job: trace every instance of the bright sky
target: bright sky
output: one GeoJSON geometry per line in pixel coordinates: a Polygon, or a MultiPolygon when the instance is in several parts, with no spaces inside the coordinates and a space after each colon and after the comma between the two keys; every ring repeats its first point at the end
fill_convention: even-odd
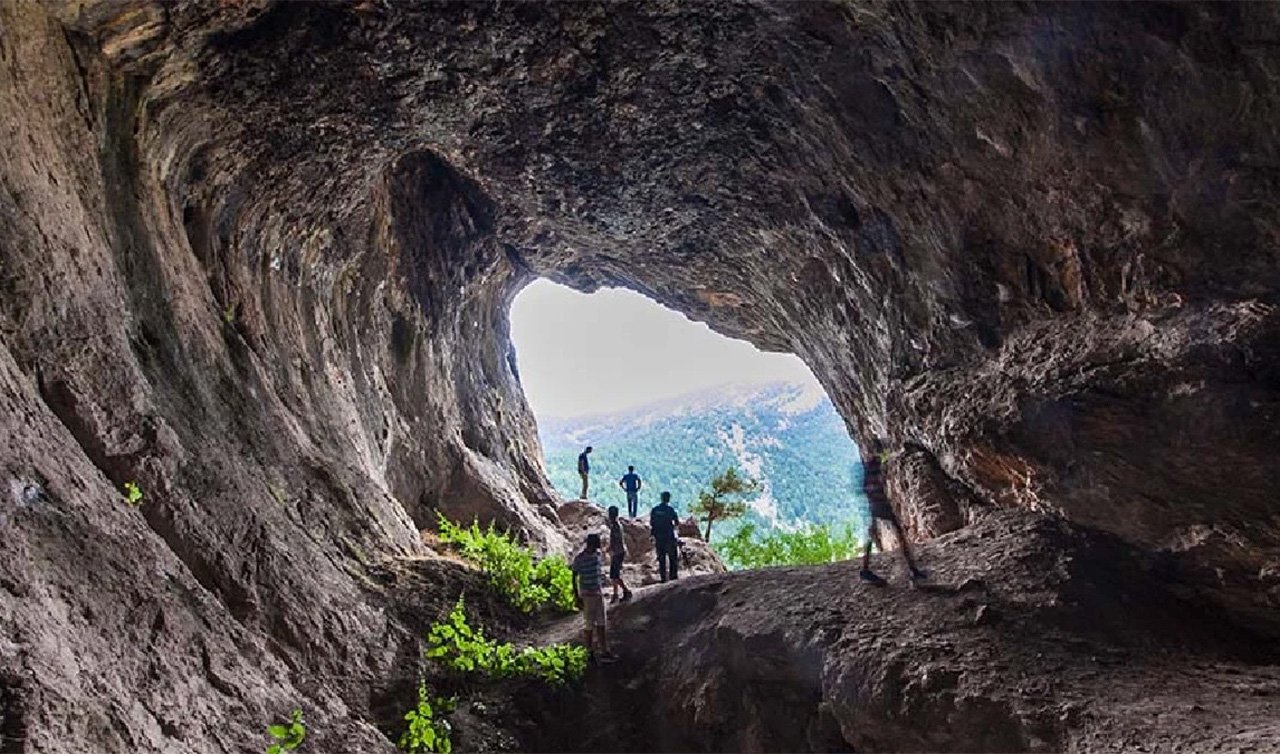
{"type": "Polygon", "coordinates": [[[537,280],[517,295],[510,312],[511,330],[521,381],[535,415],[565,417],[616,411],[726,383],[760,383],[785,380],[815,387],[817,383],[807,366],[795,355],[762,352],[746,342],[727,338],[637,293],[623,289],[605,289],[587,295],[545,280],[537,280]]]}

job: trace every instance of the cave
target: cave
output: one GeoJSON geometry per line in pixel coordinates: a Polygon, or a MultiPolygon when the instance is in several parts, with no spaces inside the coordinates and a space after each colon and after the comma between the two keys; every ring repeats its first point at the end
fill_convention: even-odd
{"type": "Polygon", "coordinates": [[[514,374],[506,312],[518,289],[540,276],[580,290],[625,286],[730,336],[805,360],[861,442],[882,435],[903,452],[887,473],[896,513],[937,581],[932,590],[858,590],[854,563],[744,575],[707,572],[649,595],[616,619],[631,686],[588,672],[584,700],[551,695],[523,706],[510,748],[561,750],[1085,750],[1280,747],[1274,712],[1280,585],[1280,348],[1275,70],[1280,10],[1267,4],[562,3],[88,2],[0,4],[0,396],[3,413],[0,597],[0,750],[238,752],[266,747],[265,726],[303,707],[310,728],[303,752],[394,751],[381,719],[424,628],[410,602],[474,587],[474,575],[437,561],[424,535],[439,515],[496,522],[543,552],[568,552],[571,534],[540,463],[533,419],[514,374]]]}

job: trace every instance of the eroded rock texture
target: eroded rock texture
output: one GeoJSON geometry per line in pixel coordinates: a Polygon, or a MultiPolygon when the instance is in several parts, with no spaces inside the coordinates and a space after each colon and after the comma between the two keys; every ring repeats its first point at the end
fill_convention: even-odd
{"type": "MultiPolygon", "coordinates": [[[[905,568],[887,553],[875,563],[892,581],[887,588],[856,584],[856,563],[695,577],[672,587],[644,591],[636,601],[613,609],[613,637],[621,662],[586,678],[586,693],[571,706],[547,696],[514,702],[540,712],[541,727],[527,745],[544,751],[1087,751],[1180,750],[1236,752],[1274,749],[1280,741],[1273,696],[1280,691],[1280,670],[1257,662],[1277,659],[1273,649],[1214,612],[1203,610],[1185,585],[1164,578],[1159,561],[1111,536],[1022,512],[1002,511],[920,548],[932,571],[932,584],[905,589],[905,568]]],[[[579,629],[575,620],[553,629],[548,639],[563,639],[579,629]]]]}
{"type": "Polygon", "coordinates": [[[918,538],[938,536],[1001,506],[1059,514],[1146,546],[1195,555],[1180,567],[1218,579],[1223,601],[1272,621],[1277,597],[1278,389],[1275,85],[1280,21],[1271,5],[496,4],[247,2],[0,4],[0,387],[5,429],[0,675],[6,740],[23,738],[31,750],[237,750],[260,740],[265,720],[305,701],[319,730],[312,746],[372,750],[387,744],[362,716],[368,694],[342,677],[389,672],[412,635],[363,578],[367,562],[424,553],[417,533],[437,512],[502,521],[545,548],[565,545],[506,334],[506,303],[537,274],[584,288],[626,284],[730,334],[805,357],[859,436],[884,433],[909,450],[892,474],[903,518],[918,538]],[[132,480],[146,495],[135,509],[118,492],[132,480]]]}

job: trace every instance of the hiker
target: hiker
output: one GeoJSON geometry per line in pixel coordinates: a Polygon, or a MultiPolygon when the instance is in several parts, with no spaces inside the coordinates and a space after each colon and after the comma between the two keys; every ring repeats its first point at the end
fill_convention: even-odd
{"type": "Polygon", "coordinates": [[[642,480],[635,472],[635,466],[628,466],[628,473],[623,476],[619,482],[619,486],[625,491],[628,510],[630,519],[638,517],[638,493],[642,486],[642,480]]]}
{"type": "Polygon", "coordinates": [[[661,502],[650,511],[650,528],[654,541],[661,581],[676,580],[678,576],[678,555],[677,535],[678,515],[669,503],[671,495],[670,491],[663,491],[660,496],[661,502]]]}
{"type": "Polygon", "coordinates": [[[619,601],[618,590],[622,590],[621,601],[627,602],[633,594],[623,581],[621,574],[626,552],[625,541],[619,518],[619,509],[615,506],[610,506],[608,510],[609,542],[610,561],[609,568],[609,576],[612,587],[611,604],[619,601]]]}
{"type": "Polygon", "coordinates": [[[601,539],[599,534],[593,533],[587,536],[584,548],[575,558],[571,567],[573,574],[573,587],[575,603],[584,611],[586,646],[591,658],[606,663],[617,658],[609,652],[606,634],[606,609],[602,593],[603,579],[601,555],[601,539]]]}
{"type": "Polygon", "coordinates": [[[581,500],[588,500],[588,494],[589,461],[588,456],[593,450],[592,446],[587,446],[583,452],[578,457],[578,471],[582,481],[581,500]]]}
{"type": "Polygon", "coordinates": [[[870,516],[868,535],[859,576],[865,582],[882,585],[887,582],[870,569],[870,558],[873,541],[880,551],[884,550],[876,523],[883,522],[894,530],[910,573],[911,584],[928,577],[925,572],[916,567],[909,550],[909,546],[901,525],[889,502],[884,482],[882,465],[890,457],[881,438],[871,438],[869,452],[863,458],[863,490],[869,502],[870,516]]]}

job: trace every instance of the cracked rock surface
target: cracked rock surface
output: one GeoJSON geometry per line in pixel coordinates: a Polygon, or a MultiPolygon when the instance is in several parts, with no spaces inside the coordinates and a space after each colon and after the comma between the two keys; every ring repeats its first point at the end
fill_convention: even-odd
{"type": "Polygon", "coordinates": [[[31,751],[236,751],[260,748],[266,724],[304,706],[317,751],[390,750],[365,711],[383,702],[340,678],[394,673],[417,631],[369,576],[384,562],[431,556],[419,534],[436,516],[497,521],[546,551],[568,547],[507,336],[510,298],[539,274],[580,289],[627,285],[726,333],[805,358],[860,441],[881,434],[906,450],[888,470],[898,512],[916,540],[958,535],[1009,508],[1116,535],[1196,585],[1195,599],[1275,637],[1280,590],[1280,328],[1276,185],[1280,10],[1269,4],[572,3],[568,4],[70,1],[0,4],[0,519],[0,736],[31,751]]]}

